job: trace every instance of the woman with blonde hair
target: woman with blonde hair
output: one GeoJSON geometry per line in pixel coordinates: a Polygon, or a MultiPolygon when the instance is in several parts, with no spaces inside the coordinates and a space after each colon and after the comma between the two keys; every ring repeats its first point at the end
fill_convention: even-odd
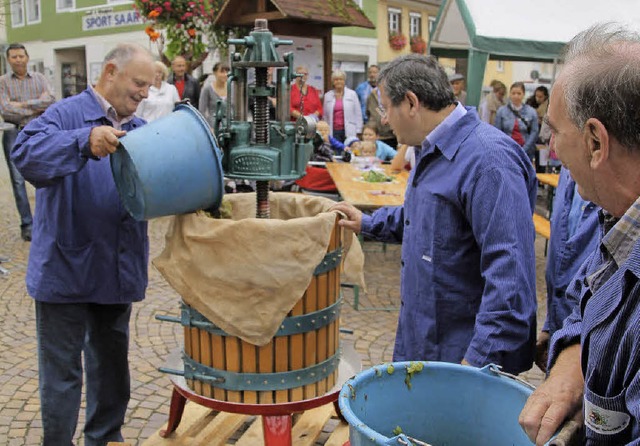
{"type": "Polygon", "coordinates": [[[175,103],[181,101],[178,92],[175,86],[166,82],[168,74],[168,69],[161,61],[155,61],[154,64],[155,75],[153,84],[149,88],[148,97],[141,101],[135,114],[148,122],[155,120],[172,112],[175,106],[175,103]]]}
{"type": "Polygon", "coordinates": [[[331,135],[342,143],[347,138],[351,138],[362,132],[363,122],[362,111],[358,97],[356,92],[345,85],[346,81],[346,74],[340,70],[335,70],[332,74],[332,78],[333,89],[325,93],[324,97],[323,114],[325,120],[329,124],[331,135]]]}

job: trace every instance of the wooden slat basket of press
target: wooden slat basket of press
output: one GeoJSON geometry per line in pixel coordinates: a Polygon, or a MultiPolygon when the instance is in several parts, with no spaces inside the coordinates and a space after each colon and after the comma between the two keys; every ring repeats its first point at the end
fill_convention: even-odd
{"type": "MultiPolygon", "coordinates": [[[[336,219],[327,252],[323,260],[317,267],[307,289],[283,321],[276,335],[265,346],[257,346],[224,332],[209,321],[193,308],[183,303],[179,322],[184,326],[184,376],[189,387],[198,394],[221,401],[250,404],[269,404],[300,401],[322,396],[336,385],[340,355],[339,340],[339,318],[341,301],[339,291],[342,256],[343,235],[336,219]]],[[[166,316],[158,319],[177,321],[166,316]]]]}

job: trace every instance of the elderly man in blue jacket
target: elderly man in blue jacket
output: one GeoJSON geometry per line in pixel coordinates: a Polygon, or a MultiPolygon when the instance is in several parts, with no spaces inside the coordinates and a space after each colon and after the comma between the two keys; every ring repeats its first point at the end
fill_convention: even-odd
{"type": "Polygon", "coordinates": [[[29,123],[20,134],[12,151],[12,159],[24,177],[36,187],[36,210],[26,280],[28,292],[35,300],[41,407],[45,446],[72,445],[79,413],[83,380],[82,357],[84,352],[86,399],[85,445],[104,446],[108,441],[122,441],[121,429],[130,395],[128,360],[129,321],[133,302],[143,300],[147,284],[148,250],[147,223],[134,221],[125,210],[119,198],[110,169],[108,155],[117,149],[118,137],[146,123],[133,115],[138,105],[147,95],[154,78],[153,58],[148,51],[135,45],[120,44],[106,55],[101,76],[95,87],[53,105],[42,115],[29,123]]]}
{"type": "Polygon", "coordinates": [[[393,358],[397,360],[436,360],[482,366],[493,362],[511,373],[519,373],[532,367],[536,332],[536,313],[534,232],[532,214],[537,190],[537,181],[532,165],[518,145],[498,130],[480,120],[474,108],[467,108],[456,102],[445,71],[432,57],[408,55],[394,60],[381,70],[378,80],[385,122],[389,122],[400,143],[416,147],[416,165],[409,176],[404,206],[380,209],[371,215],[364,215],[350,204],[342,203],[334,206],[348,216],[339,224],[380,240],[402,242],[401,275],[401,305],[393,358]]]}
{"type": "Polygon", "coordinates": [[[578,192],[576,183],[571,177],[568,169],[562,168],[553,203],[553,213],[551,219],[551,231],[545,276],[547,289],[547,316],[537,341],[536,348],[536,363],[542,371],[546,371],[548,356],[549,341],[555,332],[561,328],[564,320],[573,310],[579,302],[566,296],[566,292],[574,277],[584,262],[596,248],[600,240],[598,213],[600,207],[593,203],[582,198],[578,192]]]}
{"type": "Polygon", "coordinates": [[[564,66],[553,87],[546,120],[552,132],[551,146],[578,186],[580,195],[602,207],[599,217],[601,240],[569,285],[566,297],[579,303],[551,339],[548,377],[529,398],[520,416],[520,422],[535,445],[543,445],[565,420],[572,419],[584,425],[586,434],[578,443],[586,445],[640,445],[640,180],[640,136],[638,118],[640,105],[640,33],[611,24],[596,25],[570,40],[564,55],[564,66]]]}

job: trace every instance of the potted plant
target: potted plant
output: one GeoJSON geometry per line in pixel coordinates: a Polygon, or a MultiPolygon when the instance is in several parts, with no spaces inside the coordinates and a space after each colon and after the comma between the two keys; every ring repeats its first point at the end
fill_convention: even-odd
{"type": "Polygon", "coordinates": [[[389,43],[391,48],[396,51],[402,50],[406,45],[407,41],[406,37],[402,34],[400,33],[394,32],[389,35],[389,43]]]}
{"type": "Polygon", "coordinates": [[[420,54],[425,54],[427,49],[427,44],[425,40],[420,36],[413,36],[410,40],[410,47],[412,52],[420,54]]]}

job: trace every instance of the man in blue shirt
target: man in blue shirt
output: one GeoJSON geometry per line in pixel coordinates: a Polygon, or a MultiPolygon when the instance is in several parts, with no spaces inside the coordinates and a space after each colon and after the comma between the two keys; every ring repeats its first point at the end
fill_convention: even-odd
{"type": "Polygon", "coordinates": [[[592,202],[584,200],[577,191],[577,187],[568,170],[562,167],[553,204],[553,213],[551,219],[551,231],[545,276],[547,289],[547,317],[541,332],[538,337],[536,348],[536,363],[542,370],[546,371],[548,347],[550,337],[561,328],[564,320],[572,311],[575,306],[576,302],[565,297],[566,290],[579,269],[584,262],[597,246],[600,240],[600,234],[598,220],[598,212],[600,208],[592,202]]]}
{"type": "Polygon", "coordinates": [[[537,183],[533,167],[517,144],[497,129],[481,121],[474,108],[467,108],[456,102],[446,74],[434,58],[413,54],[395,59],[381,70],[378,81],[381,94],[383,120],[389,122],[400,143],[416,147],[416,165],[411,172],[403,206],[380,209],[371,215],[365,215],[348,203],[340,203],[333,207],[346,215],[340,225],[380,240],[402,242],[401,273],[401,304],[393,360],[434,360],[483,366],[489,363],[500,364],[507,372],[518,373],[529,369],[533,363],[536,329],[536,313],[534,231],[532,219],[537,183]]]}
{"type": "Polygon", "coordinates": [[[553,88],[546,120],[552,132],[551,146],[576,182],[581,196],[601,206],[600,221],[602,237],[598,247],[582,266],[569,286],[566,296],[579,304],[551,339],[548,377],[529,398],[520,416],[520,422],[530,438],[542,446],[566,419],[584,423],[586,437],[579,443],[587,445],[640,445],[640,180],[640,135],[637,116],[640,105],[640,34],[610,24],[596,25],[573,38],[565,52],[564,67],[553,88]]]}
{"type": "Polygon", "coordinates": [[[96,86],[53,105],[42,115],[29,123],[20,134],[12,151],[12,159],[24,177],[36,187],[36,210],[26,280],[28,293],[35,299],[41,409],[45,446],[72,445],[80,407],[83,379],[82,356],[83,352],[86,392],[85,446],[103,446],[110,441],[122,441],[121,429],[130,395],[128,360],[129,321],[133,302],[143,300],[147,283],[148,251],[147,224],[130,218],[120,201],[111,172],[108,156],[116,150],[121,136],[145,123],[134,116],[137,106],[147,95],[154,78],[153,58],[147,50],[136,45],[120,44],[106,55],[101,76],[96,86]]]}
{"type": "Polygon", "coordinates": [[[365,123],[369,120],[366,112],[367,104],[367,100],[372,90],[376,87],[379,68],[377,65],[370,65],[367,73],[368,79],[357,86],[355,90],[359,98],[362,111],[363,122],[365,123]]]}

